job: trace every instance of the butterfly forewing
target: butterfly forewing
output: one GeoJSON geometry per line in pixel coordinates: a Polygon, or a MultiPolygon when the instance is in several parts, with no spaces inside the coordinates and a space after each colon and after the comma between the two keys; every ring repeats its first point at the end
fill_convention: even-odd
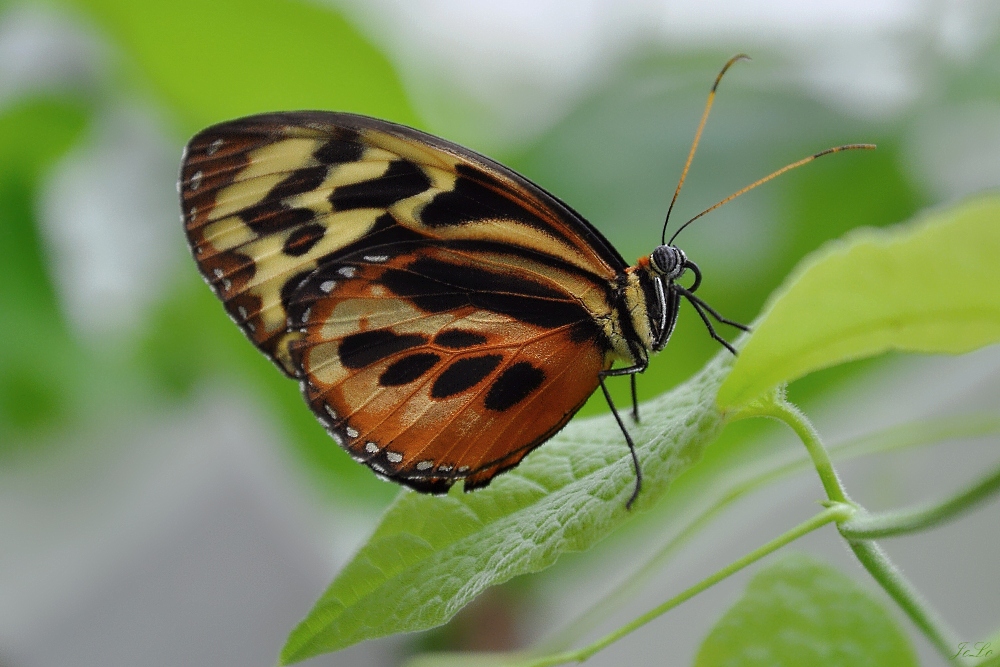
{"type": "Polygon", "coordinates": [[[181,195],[188,238],[200,270],[247,336],[287,374],[301,379],[307,401],[337,441],[378,473],[424,491],[444,491],[457,479],[466,478],[466,488],[481,487],[563,426],[597,386],[599,371],[610,367],[611,292],[626,264],[596,230],[557,199],[505,167],[455,145],[408,128],[349,114],[302,112],[251,117],[209,128],[190,141],[181,173],[181,195]]]}

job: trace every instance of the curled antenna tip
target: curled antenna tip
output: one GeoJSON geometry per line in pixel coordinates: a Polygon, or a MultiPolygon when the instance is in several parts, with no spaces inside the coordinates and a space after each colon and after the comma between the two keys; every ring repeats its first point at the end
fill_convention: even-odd
{"type": "Polygon", "coordinates": [[[874,150],[878,147],[874,144],[866,143],[858,143],[856,144],[850,144],[838,146],[826,149],[815,154],[811,157],[815,158],[838,152],[852,150],[874,150]]]}
{"type": "Polygon", "coordinates": [[[744,60],[748,61],[752,60],[748,55],[741,53],[739,53],[728,60],[720,71],[715,80],[712,87],[712,92],[715,92],[721,80],[729,68],[737,62],[744,60]]]}

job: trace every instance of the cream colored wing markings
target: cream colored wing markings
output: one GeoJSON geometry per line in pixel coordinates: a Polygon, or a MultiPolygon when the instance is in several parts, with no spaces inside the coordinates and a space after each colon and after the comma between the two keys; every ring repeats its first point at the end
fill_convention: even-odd
{"type": "MultiPolygon", "coordinates": [[[[259,298],[259,307],[238,306],[237,314],[244,319],[258,317],[251,327],[258,338],[275,335],[286,328],[287,315],[282,303],[282,295],[288,278],[302,275],[316,268],[318,260],[360,239],[371,230],[376,220],[386,209],[364,208],[334,212],[330,197],[338,188],[372,181],[384,175],[390,164],[386,151],[367,147],[360,161],[334,165],[328,168],[319,186],[278,200],[283,209],[305,209],[311,212],[307,222],[274,233],[260,234],[242,217],[253,207],[267,202],[275,187],[296,170],[322,167],[312,156],[323,141],[299,139],[286,139],[250,152],[249,164],[234,175],[234,182],[218,192],[215,205],[204,226],[203,237],[209,250],[201,255],[204,262],[221,253],[235,252],[253,261],[253,276],[240,285],[240,292],[259,298]],[[306,224],[321,226],[311,228],[312,238],[307,239],[308,249],[293,256],[288,253],[288,244],[306,224]],[[279,168],[281,173],[270,173],[279,168]]],[[[235,269],[222,271],[215,269],[209,277],[216,285],[224,301],[230,297],[231,275],[235,269]]]]}
{"type": "MultiPolygon", "coordinates": [[[[491,219],[429,230],[420,220],[420,211],[437,196],[454,188],[456,180],[453,157],[427,147],[379,133],[370,132],[365,136],[370,140],[377,140],[390,148],[367,148],[362,160],[332,167],[319,187],[281,199],[282,206],[313,211],[313,221],[330,231],[294,264],[289,264],[283,247],[299,226],[284,230],[278,235],[259,236],[237,215],[269,198],[270,191],[290,172],[319,165],[312,154],[322,142],[311,139],[288,139],[251,151],[249,165],[235,175],[235,182],[219,192],[204,235],[216,252],[238,250],[257,262],[254,280],[247,286],[271,308],[280,301],[280,289],[252,289],[285,270],[298,274],[315,266],[310,262],[362,238],[382,211],[366,214],[353,211],[345,217],[332,216],[330,196],[338,187],[373,181],[384,174],[390,163],[386,157],[402,157],[417,161],[432,185],[427,190],[396,202],[387,209],[399,223],[421,233],[431,232],[438,238],[506,243],[555,253],[582,268],[592,270],[594,265],[573,247],[557,240],[540,229],[503,219],[491,219]]],[[[267,317],[265,328],[270,332],[280,323],[280,316],[267,317]]]]}
{"type": "Polygon", "coordinates": [[[418,194],[401,199],[387,208],[398,224],[436,239],[451,240],[491,241],[515,245],[555,254],[583,269],[607,276],[615,274],[585,243],[576,238],[577,230],[562,230],[564,223],[556,221],[547,203],[504,174],[491,169],[485,162],[474,161],[464,154],[442,150],[442,146],[430,144],[384,131],[367,128],[358,132],[368,146],[364,159],[404,160],[419,167],[430,182],[430,187],[418,194]],[[520,207],[524,213],[537,219],[540,225],[529,225],[511,217],[473,218],[461,224],[443,225],[424,224],[422,210],[439,195],[454,191],[459,176],[456,170],[460,167],[474,169],[477,177],[488,181],[488,187],[510,200],[512,207],[520,207]],[[568,233],[553,234],[545,232],[546,224],[555,231],[568,233]]]}
{"type": "MultiPolygon", "coordinates": [[[[300,192],[292,193],[279,200],[289,208],[307,208],[320,215],[334,212],[329,198],[335,188],[374,180],[383,175],[389,166],[390,160],[365,160],[326,167],[319,164],[304,164],[302,169],[314,168],[318,170],[325,170],[325,175],[316,185],[300,192]]],[[[244,211],[269,199],[274,188],[294,172],[294,170],[239,181],[220,191],[216,205],[208,219],[210,223],[244,211]]],[[[211,234],[206,232],[206,238],[211,239],[211,234]]]]}
{"type": "MultiPolygon", "coordinates": [[[[593,226],[558,199],[525,178],[490,159],[450,142],[409,128],[344,114],[336,114],[350,123],[360,123],[367,128],[360,131],[369,143],[431,169],[440,169],[452,174],[462,172],[466,179],[484,179],[496,190],[503,193],[554,233],[546,234],[537,227],[518,224],[516,229],[510,229],[510,219],[500,219],[449,228],[435,228],[436,234],[443,238],[490,239],[517,244],[562,256],[579,267],[610,279],[628,266],[610,244],[593,226]]],[[[453,186],[441,191],[452,191],[453,186]]]]}
{"type": "MultiPolygon", "coordinates": [[[[491,239],[501,242],[512,242],[530,248],[553,250],[552,242],[556,237],[561,247],[553,248],[578,266],[609,278],[625,267],[624,263],[596,231],[563,204],[523,178],[498,164],[449,142],[387,122],[352,115],[320,112],[283,113],[244,119],[227,124],[220,130],[282,138],[290,143],[281,151],[270,151],[257,157],[258,168],[266,171],[268,164],[287,164],[306,153],[310,142],[320,142],[344,132],[355,133],[359,142],[367,147],[366,160],[394,160],[400,158],[421,166],[439,192],[450,192],[457,168],[469,168],[477,178],[487,177],[493,187],[546,224],[544,225],[511,225],[509,220],[502,219],[435,229],[435,238],[491,239]],[[550,235],[539,229],[546,225],[558,233],[550,235]],[[597,253],[591,245],[595,240],[605,251],[597,253]]],[[[413,199],[396,203],[393,214],[401,224],[411,224],[422,231],[419,221],[420,210],[432,196],[429,191],[413,199]]]]}
{"type": "Polygon", "coordinates": [[[395,159],[401,158],[413,163],[421,165],[426,168],[454,174],[456,165],[462,161],[456,156],[438,149],[426,143],[394,135],[389,132],[369,129],[359,131],[366,144],[395,159]]]}

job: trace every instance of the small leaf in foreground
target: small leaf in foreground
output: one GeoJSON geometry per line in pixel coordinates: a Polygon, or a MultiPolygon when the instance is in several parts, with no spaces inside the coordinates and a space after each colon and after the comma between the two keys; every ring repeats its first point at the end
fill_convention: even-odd
{"type": "Polygon", "coordinates": [[[291,634],[281,654],[282,664],[290,664],[324,652],[334,651],[366,639],[442,625],[482,590],[521,574],[539,571],[553,564],[562,552],[586,550],[628,519],[635,511],[649,506],[663,494],[674,479],[700,459],[703,448],[715,438],[724,423],[714,406],[716,390],[732,362],[725,350],[690,381],[644,406],[641,424],[629,423],[644,474],[642,491],[631,512],[624,508],[636,481],[630,456],[618,428],[610,416],[574,421],[557,436],[527,457],[519,467],[497,478],[489,488],[466,494],[455,488],[449,496],[435,497],[404,491],[390,507],[370,540],[341,572],[304,621],[291,634]]]}
{"type": "Polygon", "coordinates": [[[714,667],[724,665],[731,667],[797,667],[804,664],[813,667],[908,667],[917,665],[916,656],[908,638],[880,604],[852,580],[836,570],[805,555],[791,555],[761,571],[751,580],[743,597],[720,619],[702,645],[694,663],[696,667],[714,667]]]}
{"type": "Polygon", "coordinates": [[[948,208],[934,210],[914,222],[883,230],[861,229],[823,247],[803,261],[771,299],[743,347],[732,372],[718,392],[718,403],[722,410],[741,407],[770,388],[823,368],[893,350],[932,353],[965,353],[1000,340],[1000,195],[984,195],[948,208]]]}

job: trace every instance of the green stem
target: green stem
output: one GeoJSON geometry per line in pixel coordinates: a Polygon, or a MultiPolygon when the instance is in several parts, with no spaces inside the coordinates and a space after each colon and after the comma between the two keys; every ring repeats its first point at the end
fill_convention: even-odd
{"type": "Polygon", "coordinates": [[[694,596],[785,545],[831,522],[842,522],[850,518],[855,510],[853,506],[839,503],[832,505],[823,511],[792,529],[734,562],[655,608],[589,645],[580,649],[543,656],[516,663],[524,667],[549,667],[575,661],[579,662],[585,660],[599,651],[694,596]]]}
{"type": "Polygon", "coordinates": [[[943,501],[919,506],[914,508],[875,514],[860,513],[839,527],[842,535],[849,539],[871,539],[899,535],[933,527],[975,507],[1000,491],[1000,466],[990,474],[968,488],[943,501]]]}
{"type": "Polygon", "coordinates": [[[849,545],[862,564],[947,660],[954,662],[954,652],[960,641],[957,634],[947,624],[928,604],[890,560],[883,550],[874,541],[857,541],[849,540],[849,545]]]}
{"type": "Polygon", "coordinates": [[[766,400],[757,402],[741,411],[738,417],[767,416],[783,422],[793,429],[804,444],[823,485],[829,500],[842,503],[852,503],[847,494],[833,466],[828,453],[823,445],[818,433],[810,421],[800,410],[777,395],[772,395],[766,400]]]}
{"type": "MultiPolygon", "coordinates": [[[[957,646],[957,636],[919,594],[875,542],[849,539],[849,545],[862,564],[883,588],[896,602],[946,659],[952,660],[952,647],[957,646]]],[[[854,510],[864,512],[863,508],[850,501],[834,469],[818,433],[803,413],[789,403],[780,394],[776,393],[744,410],[747,416],[754,414],[769,416],[785,422],[799,435],[811,457],[831,502],[848,503],[854,510]]]]}

